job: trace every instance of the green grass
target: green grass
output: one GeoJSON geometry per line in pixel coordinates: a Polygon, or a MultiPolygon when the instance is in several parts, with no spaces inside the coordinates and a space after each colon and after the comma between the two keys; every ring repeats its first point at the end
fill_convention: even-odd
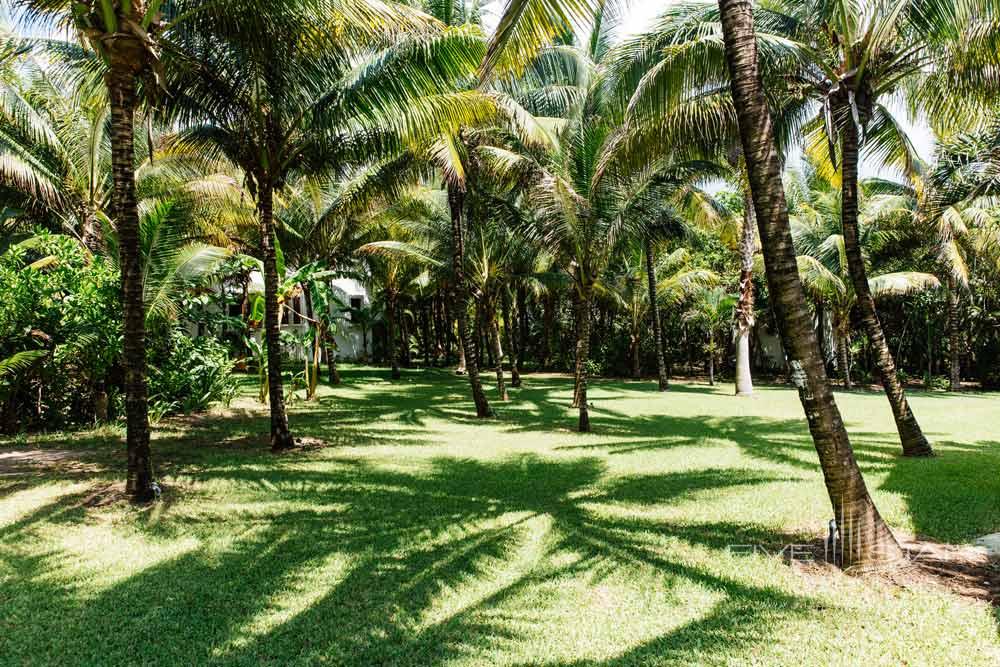
{"type": "MultiPolygon", "coordinates": [[[[768,550],[821,535],[830,511],[796,395],[786,388],[761,388],[753,398],[730,397],[731,388],[678,384],[663,396],[649,383],[597,381],[592,388],[594,435],[576,434],[568,379],[530,376],[493,422],[471,420],[466,381],[443,372],[406,372],[397,384],[372,369],[347,369],[343,387],[323,388],[320,400],[292,406],[295,434],[324,440],[328,446],[275,457],[266,452],[266,415],[250,399],[243,399],[226,415],[161,423],[154,439],[157,472],[166,488],[165,500],[148,509],[96,502],[94,491],[120,481],[123,458],[113,433],[37,436],[28,445],[79,452],[81,462],[55,475],[24,472],[0,476],[0,663],[7,665],[245,664],[420,665],[996,665],[1000,659],[999,620],[988,606],[930,587],[901,588],[785,563],[778,557],[729,549],[729,545],[761,545],[768,550]]],[[[860,460],[884,516],[896,529],[958,544],[1000,529],[1000,443],[995,432],[1000,395],[914,394],[911,403],[941,456],[932,460],[901,459],[885,400],[880,394],[838,394],[860,460]]]]}

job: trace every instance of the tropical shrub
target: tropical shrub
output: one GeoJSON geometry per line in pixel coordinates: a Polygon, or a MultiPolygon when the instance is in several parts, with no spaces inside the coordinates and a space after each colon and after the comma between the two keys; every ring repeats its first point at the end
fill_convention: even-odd
{"type": "Polygon", "coordinates": [[[74,426],[93,422],[96,416],[105,417],[107,387],[120,378],[121,326],[119,316],[119,280],[117,271],[105,258],[92,256],[75,239],[37,229],[36,234],[12,246],[0,256],[0,282],[4,287],[4,297],[0,302],[0,359],[9,359],[17,355],[31,354],[33,361],[5,375],[2,398],[3,428],[8,432],[33,428],[74,426]]]}
{"type": "Polygon", "coordinates": [[[232,373],[234,363],[225,344],[212,337],[190,337],[181,329],[173,329],[169,333],[166,347],[157,356],[151,355],[149,362],[149,394],[153,410],[162,416],[179,412],[186,414],[205,411],[214,403],[229,404],[238,391],[239,378],[232,373]]]}

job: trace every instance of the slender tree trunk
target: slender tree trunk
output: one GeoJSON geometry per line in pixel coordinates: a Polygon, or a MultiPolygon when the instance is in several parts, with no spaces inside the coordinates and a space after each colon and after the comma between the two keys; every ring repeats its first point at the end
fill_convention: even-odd
{"type": "Polygon", "coordinates": [[[666,391],[669,387],[669,376],[666,364],[664,335],[656,295],[656,279],[652,244],[650,239],[647,237],[643,239],[644,247],[650,315],[653,329],[658,369],[658,385],[659,391],[666,391]]]}
{"type": "Polygon", "coordinates": [[[477,417],[486,418],[493,414],[483,389],[479,375],[478,360],[471,338],[468,319],[468,287],[464,272],[464,231],[463,226],[464,204],[464,193],[455,184],[448,184],[448,194],[451,217],[452,249],[452,265],[460,347],[460,356],[464,355],[465,368],[469,379],[471,391],[476,409],[477,417]]]}
{"type": "Polygon", "coordinates": [[[579,312],[576,350],[577,362],[576,402],[579,411],[578,432],[590,432],[591,428],[590,424],[587,394],[587,362],[589,357],[590,339],[590,302],[588,293],[581,293],[578,299],[578,308],[579,312]]]}
{"type": "Polygon", "coordinates": [[[580,344],[583,328],[583,319],[586,318],[589,332],[590,312],[584,314],[584,310],[578,289],[572,292],[574,304],[574,334],[576,338],[575,360],[574,371],[574,390],[572,408],[580,408],[580,402],[581,378],[584,371],[583,365],[586,361],[580,352],[581,349],[580,344]]]}
{"type": "Polygon", "coordinates": [[[633,332],[630,336],[630,342],[631,372],[632,379],[640,379],[641,375],[640,352],[640,344],[638,334],[633,332]]]}
{"type": "Polygon", "coordinates": [[[100,253],[104,245],[103,233],[100,221],[92,208],[88,206],[84,208],[82,216],[83,220],[81,232],[81,240],[84,246],[94,254],[100,253]]]}
{"type": "Polygon", "coordinates": [[[707,367],[709,379],[709,386],[715,386],[715,364],[714,335],[710,333],[709,337],[708,346],[709,351],[707,359],[707,367]]]}
{"type": "Polygon", "coordinates": [[[326,348],[328,379],[329,384],[334,385],[338,385],[342,382],[336,364],[336,352],[332,345],[327,345],[326,348]]]}
{"type": "Polygon", "coordinates": [[[110,99],[112,131],[112,163],[114,187],[113,198],[119,242],[123,315],[127,468],[126,493],[136,502],[148,502],[154,498],[147,396],[143,271],[139,238],[139,217],[135,191],[134,163],[134,120],[136,100],[136,74],[133,64],[122,56],[112,55],[110,67],[106,80],[110,99]]]}
{"type": "Polygon", "coordinates": [[[553,351],[554,347],[553,339],[555,328],[556,311],[555,296],[551,291],[546,293],[543,302],[543,333],[544,343],[538,348],[540,355],[540,365],[547,370],[554,355],[553,351]]]}
{"type": "Polygon", "coordinates": [[[954,277],[949,275],[948,282],[948,315],[950,368],[949,369],[949,391],[954,392],[961,390],[961,349],[962,335],[959,317],[959,306],[960,296],[958,290],[957,282],[954,277]]]}
{"type": "Polygon", "coordinates": [[[511,362],[511,386],[516,388],[521,386],[520,370],[519,368],[521,352],[516,331],[512,333],[512,328],[516,326],[511,309],[510,294],[506,289],[502,289],[502,294],[504,325],[505,344],[510,352],[511,362]]]}
{"type": "Polygon", "coordinates": [[[466,373],[466,366],[465,347],[459,343],[458,348],[458,360],[456,368],[456,374],[462,375],[466,373]]]}
{"type": "Polygon", "coordinates": [[[790,356],[800,397],[819,458],[834,515],[840,529],[841,561],[845,566],[882,565],[902,558],[902,551],[870,497],[828,382],[823,361],[799,277],[781,176],[782,165],[775,146],[774,134],[760,75],[750,0],[719,0],[726,54],[741,138],[764,254],[768,283],[785,349],[790,356]]]}
{"type": "Polygon", "coordinates": [[[862,321],[875,354],[875,360],[888,399],[890,403],[903,450],[904,456],[931,456],[933,452],[908,404],[903,388],[898,378],[894,361],[884,335],[870,290],[859,238],[858,220],[858,138],[856,127],[849,114],[843,125],[842,152],[842,216],[845,251],[862,321]]]}
{"type": "Polygon", "coordinates": [[[425,298],[421,300],[420,310],[421,314],[421,335],[422,351],[425,369],[431,367],[431,353],[432,345],[431,340],[430,307],[428,300],[425,298]]]}
{"type": "Polygon", "coordinates": [[[736,395],[749,395],[753,393],[750,351],[750,339],[755,319],[754,305],[753,260],[755,248],[755,230],[756,222],[753,211],[753,200],[748,190],[744,195],[744,211],[740,242],[740,273],[739,300],[736,307],[735,325],[736,351],[735,388],[736,395]]]}
{"type": "Polygon", "coordinates": [[[397,319],[396,315],[397,303],[396,295],[390,292],[386,296],[387,349],[388,353],[392,379],[400,379],[401,376],[399,364],[397,344],[397,319]]]}
{"type": "Polygon", "coordinates": [[[516,296],[517,302],[516,306],[517,310],[518,328],[517,357],[516,363],[520,381],[520,376],[524,371],[523,364],[528,352],[529,313],[528,312],[527,291],[523,285],[518,285],[516,296]]]}
{"type": "Polygon", "coordinates": [[[410,344],[409,324],[405,309],[399,309],[399,304],[397,300],[397,323],[400,334],[399,339],[399,347],[402,365],[407,368],[412,368],[412,363],[410,344]]]}
{"type": "Polygon", "coordinates": [[[486,323],[489,333],[494,362],[497,381],[497,388],[499,400],[504,402],[509,401],[509,397],[505,382],[503,368],[503,350],[501,344],[500,333],[496,309],[492,302],[484,308],[484,315],[489,319],[486,323]]]}
{"type": "Polygon", "coordinates": [[[267,344],[268,387],[269,395],[271,430],[271,449],[276,452],[288,449],[295,445],[289,429],[283,394],[281,343],[280,338],[280,316],[278,300],[278,282],[276,253],[273,222],[273,185],[265,178],[259,178],[257,186],[258,190],[258,210],[260,218],[265,290],[265,333],[267,344]]]}
{"type": "Polygon", "coordinates": [[[843,382],[845,388],[849,390],[853,388],[850,370],[849,353],[849,338],[846,332],[841,332],[838,342],[838,363],[843,382]]]}

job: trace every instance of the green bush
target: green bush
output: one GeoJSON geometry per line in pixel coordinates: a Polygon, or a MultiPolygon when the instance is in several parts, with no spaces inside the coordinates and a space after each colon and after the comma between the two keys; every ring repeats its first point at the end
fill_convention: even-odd
{"type": "Polygon", "coordinates": [[[229,404],[238,391],[238,380],[233,374],[234,360],[230,357],[226,345],[216,339],[204,337],[192,338],[178,328],[169,332],[166,354],[159,359],[150,359],[149,378],[150,412],[158,418],[166,414],[199,412],[207,410],[214,403],[229,404]]]}

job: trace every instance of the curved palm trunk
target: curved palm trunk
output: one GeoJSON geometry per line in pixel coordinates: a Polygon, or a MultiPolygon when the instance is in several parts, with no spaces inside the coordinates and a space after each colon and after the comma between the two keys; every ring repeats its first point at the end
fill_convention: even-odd
{"type": "Polygon", "coordinates": [[[781,163],[775,146],[773,130],[759,71],[750,0],[719,0],[727,61],[739,127],[764,254],[768,283],[784,345],[794,367],[800,397],[820,462],[835,518],[840,528],[842,549],[841,560],[844,566],[878,565],[901,559],[902,551],[871,499],[853,453],[852,447],[827,379],[824,365],[799,278],[781,177],[781,163]]]}
{"type": "Polygon", "coordinates": [[[842,219],[845,249],[851,281],[856,294],[861,319],[869,338],[886,395],[890,403],[903,451],[904,456],[928,456],[934,454],[908,404],[905,394],[897,375],[895,364],[883,332],[870,290],[859,239],[858,222],[858,142],[857,128],[849,117],[843,125],[842,156],[842,219]]]}
{"type": "Polygon", "coordinates": [[[390,292],[386,294],[386,313],[387,335],[388,352],[392,379],[400,379],[399,357],[397,344],[396,299],[396,295],[390,292]]]}
{"type": "Polygon", "coordinates": [[[451,217],[452,249],[452,263],[458,332],[460,347],[460,356],[464,355],[465,369],[469,379],[471,391],[476,408],[477,417],[484,418],[492,416],[492,412],[481,383],[476,352],[471,336],[468,318],[468,288],[464,272],[464,236],[462,219],[464,206],[464,194],[454,185],[448,184],[448,194],[451,217]]]}
{"type": "Polygon", "coordinates": [[[750,338],[755,319],[754,309],[753,262],[755,243],[755,228],[756,222],[753,212],[753,203],[749,192],[744,192],[744,213],[741,233],[740,250],[741,267],[739,300],[737,304],[735,321],[736,327],[735,335],[736,341],[736,362],[735,391],[737,395],[749,395],[753,393],[750,347],[750,338]]]}
{"type": "Polygon", "coordinates": [[[578,300],[578,326],[576,350],[576,366],[577,370],[574,406],[579,408],[578,432],[587,432],[591,431],[589,416],[589,409],[587,397],[587,374],[586,365],[589,357],[590,337],[590,294],[580,294],[578,300]]]}
{"type": "Polygon", "coordinates": [[[664,339],[662,325],[656,299],[656,281],[652,243],[648,237],[643,240],[645,258],[650,315],[653,328],[658,368],[658,385],[659,391],[666,391],[669,387],[669,378],[665,360],[664,339]]]}
{"type": "Polygon", "coordinates": [[[112,163],[114,186],[114,206],[119,243],[123,313],[127,468],[126,493],[136,502],[146,502],[154,498],[151,458],[146,376],[145,315],[141,258],[139,244],[139,218],[135,190],[134,167],[134,119],[136,100],[136,77],[132,63],[123,57],[112,55],[107,81],[111,110],[112,136],[112,163]]]}
{"type": "Polygon", "coordinates": [[[948,282],[948,317],[949,339],[949,392],[961,391],[961,333],[959,317],[959,295],[955,279],[949,275],[948,282]]]}
{"type": "Polygon", "coordinates": [[[265,334],[267,342],[267,365],[271,436],[271,449],[276,452],[288,449],[294,446],[294,441],[290,433],[284,402],[282,374],[282,361],[280,335],[280,319],[278,299],[278,281],[273,222],[273,185],[266,179],[260,179],[258,186],[258,210],[260,219],[265,289],[265,334]]]}

